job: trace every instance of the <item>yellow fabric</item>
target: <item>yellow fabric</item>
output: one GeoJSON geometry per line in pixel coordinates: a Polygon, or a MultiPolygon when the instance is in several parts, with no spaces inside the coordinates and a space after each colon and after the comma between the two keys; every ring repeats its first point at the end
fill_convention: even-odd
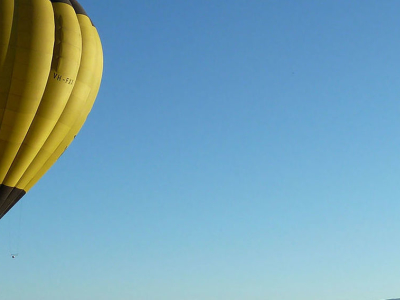
{"type": "Polygon", "coordinates": [[[21,189],[27,191],[43,176],[68,146],[79,131],[92,107],[98,92],[102,75],[103,57],[100,39],[96,30],[87,16],[76,13],[71,5],[64,3],[39,0],[0,0],[0,184],[21,189]]]}
{"type": "Polygon", "coordinates": [[[0,181],[2,184],[20,147],[39,106],[46,84],[51,62],[53,52],[54,36],[54,17],[51,3],[47,1],[35,0],[21,0],[15,2],[16,17],[11,33],[11,40],[16,39],[15,50],[12,46],[10,51],[15,51],[15,57],[9,57],[14,61],[6,61],[6,64],[12,64],[11,80],[9,82],[0,80],[0,102],[2,107],[0,109],[1,122],[0,133],[0,181]]]}

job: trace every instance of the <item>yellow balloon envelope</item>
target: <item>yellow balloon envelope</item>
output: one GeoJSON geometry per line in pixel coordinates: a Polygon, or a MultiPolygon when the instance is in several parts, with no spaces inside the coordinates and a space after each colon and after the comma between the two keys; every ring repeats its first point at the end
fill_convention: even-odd
{"type": "Polygon", "coordinates": [[[100,39],[96,29],[80,4],[75,0],[0,0],[0,218],[2,218],[49,169],[67,148],[82,127],[92,107],[100,86],[103,67],[103,55],[100,39]]]}

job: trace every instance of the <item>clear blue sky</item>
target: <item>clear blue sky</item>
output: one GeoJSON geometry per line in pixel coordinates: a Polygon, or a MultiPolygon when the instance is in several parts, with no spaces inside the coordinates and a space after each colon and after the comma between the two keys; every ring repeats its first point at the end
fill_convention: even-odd
{"type": "Polygon", "coordinates": [[[314,300],[378,300],[400,297],[400,218],[400,1],[287,1],[283,0],[237,1],[122,1],[80,0],[98,29],[103,42],[105,63],[103,82],[96,104],[83,129],[69,149],[46,175],[0,223],[0,298],[10,300],[110,300],[314,300]],[[10,252],[19,252],[17,259],[10,259],[10,252]]]}

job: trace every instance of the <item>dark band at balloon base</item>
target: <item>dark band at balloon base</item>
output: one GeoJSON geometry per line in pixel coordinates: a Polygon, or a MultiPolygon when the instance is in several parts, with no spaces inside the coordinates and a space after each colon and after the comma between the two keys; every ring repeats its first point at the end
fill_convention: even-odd
{"type": "Polygon", "coordinates": [[[5,186],[7,185],[0,184],[0,220],[21,198],[24,196],[26,192],[24,190],[13,187],[5,186]]]}

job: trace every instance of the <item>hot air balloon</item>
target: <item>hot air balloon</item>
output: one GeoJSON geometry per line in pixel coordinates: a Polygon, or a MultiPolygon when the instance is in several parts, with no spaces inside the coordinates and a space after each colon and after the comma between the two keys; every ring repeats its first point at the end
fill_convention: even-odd
{"type": "Polygon", "coordinates": [[[0,219],[4,216],[49,169],[67,148],[82,127],[92,107],[100,87],[103,65],[103,54],[98,32],[83,8],[76,0],[0,0],[0,219]]]}

